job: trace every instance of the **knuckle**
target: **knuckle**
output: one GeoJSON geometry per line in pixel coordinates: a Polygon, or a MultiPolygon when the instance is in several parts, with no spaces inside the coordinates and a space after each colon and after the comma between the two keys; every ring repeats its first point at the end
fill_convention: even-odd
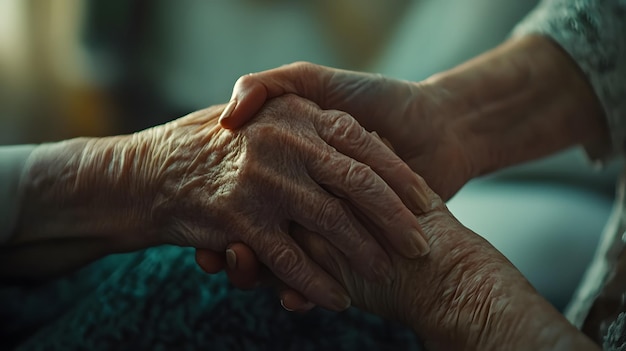
{"type": "Polygon", "coordinates": [[[299,274],[300,269],[300,264],[299,256],[295,248],[291,247],[280,248],[282,249],[270,256],[273,272],[279,277],[296,277],[301,275],[299,274]]]}
{"type": "Polygon", "coordinates": [[[341,232],[346,230],[347,222],[343,207],[339,200],[335,198],[329,198],[324,201],[320,207],[317,218],[317,222],[321,229],[328,233],[333,232],[341,232]]]}
{"type": "Polygon", "coordinates": [[[329,114],[328,119],[330,123],[329,129],[330,133],[331,142],[347,142],[357,147],[362,146],[367,140],[365,137],[366,133],[365,129],[351,116],[345,112],[337,111],[331,111],[329,114]]]}
{"type": "Polygon", "coordinates": [[[273,121],[269,121],[261,116],[255,124],[250,126],[244,130],[245,136],[245,147],[246,151],[256,153],[261,152],[274,151],[287,133],[285,127],[279,123],[273,123],[273,121]]]}
{"type": "Polygon", "coordinates": [[[236,88],[237,87],[246,87],[251,85],[249,84],[253,84],[256,80],[255,74],[253,73],[248,73],[250,74],[243,75],[239,77],[235,83],[236,88]]]}
{"type": "Polygon", "coordinates": [[[346,172],[346,182],[352,191],[363,192],[369,192],[376,193],[385,189],[381,189],[379,179],[371,168],[371,167],[367,165],[350,159],[350,163],[346,172]]]}
{"type": "Polygon", "coordinates": [[[307,71],[315,67],[315,65],[310,62],[306,61],[296,61],[292,63],[287,65],[288,68],[293,69],[297,71],[307,71]]]}

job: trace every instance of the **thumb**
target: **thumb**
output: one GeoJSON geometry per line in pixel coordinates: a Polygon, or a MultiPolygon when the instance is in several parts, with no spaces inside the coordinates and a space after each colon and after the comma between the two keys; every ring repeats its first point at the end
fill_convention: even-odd
{"type": "Polygon", "coordinates": [[[231,98],[219,119],[221,126],[227,129],[236,129],[249,121],[264,104],[266,100],[286,94],[292,93],[312,101],[320,105],[322,101],[328,76],[334,72],[332,68],[317,65],[305,62],[298,62],[261,72],[245,75],[239,78],[235,84],[231,98]]]}

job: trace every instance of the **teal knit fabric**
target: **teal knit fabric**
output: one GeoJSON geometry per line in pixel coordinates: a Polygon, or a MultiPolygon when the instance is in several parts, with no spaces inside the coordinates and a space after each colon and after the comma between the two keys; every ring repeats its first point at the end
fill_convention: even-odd
{"type": "Polygon", "coordinates": [[[334,313],[317,308],[307,314],[290,313],[282,309],[274,291],[266,289],[245,292],[232,288],[223,274],[207,275],[196,266],[192,250],[166,246],[130,254],[110,256],[70,276],[42,285],[26,287],[3,287],[0,291],[1,338],[0,349],[35,350],[294,350],[420,350],[419,343],[408,329],[354,309],[341,313],[334,313]]]}

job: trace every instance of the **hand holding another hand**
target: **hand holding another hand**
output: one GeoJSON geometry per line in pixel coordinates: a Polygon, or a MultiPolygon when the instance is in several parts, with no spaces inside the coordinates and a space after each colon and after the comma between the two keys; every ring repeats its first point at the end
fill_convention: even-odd
{"type": "Polygon", "coordinates": [[[336,111],[323,111],[315,104],[294,96],[285,96],[269,102],[259,114],[256,122],[236,131],[225,130],[218,125],[219,106],[199,111],[171,122],[130,135],[104,138],[81,138],[40,146],[29,157],[21,184],[24,188],[24,204],[10,255],[1,257],[17,276],[22,266],[24,274],[51,274],[78,266],[103,255],[163,244],[190,246],[221,252],[232,242],[243,242],[256,252],[258,259],[283,281],[319,305],[336,310],[347,308],[350,302],[342,286],[310,259],[289,235],[289,228],[295,224],[323,235],[344,254],[359,273],[371,280],[390,281],[390,259],[380,243],[388,243],[388,249],[409,257],[423,256],[429,249],[413,212],[421,212],[427,205],[419,195],[419,181],[412,171],[383,144],[368,133],[347,114],[336,111]],[[33,256],[42,257],[42,252],[58,265],[33,269],[33,256]],[[369,231],[361,223],[365,216],[373,221],[375,230],[369,231]]]}
{"type": "Polygon", "coordinates": [[[301,251],[287,233],[293,222],[323,235],[348,257],[358,272],[371,279],[388,280],[390,276],[388,257],[375,240],[388,241],[392,250],[397,250],[407,257],[417,257],[426,253],[427,245],[421,236],[419,225],[402,200],[416,212],[421,211],[419,198],[415,198],[417,177],[383,144],[368,133],[347,114],[336,111],[322,111],[315,105],[291,95],[271,102],[260,113],[255,123],[233,132],[212,126],[206,112],[196,113],[166,125],[150,139],[157,139],[156,145],[168,145],[166,149],[158,150],[153,167],[160,170],[156,177],[159,187],[152,211],[170,243],[223,251],[229,243],[239,241],[248,244],[257,254],[258,258],[286,283],[301,290],[310,300],[321,301],[329,308],[339,309],[347,307],[347,301],[336,301],[342,293],[339,287],[301,251]],[[352,209],[374,221],[376,238],[370,235],[353,213],[352,209]]]}
{"type": "Polygon", "coordinates": [[[235,84],[231,99],[220,118],[220,125],[229,129],[239,128],[252,118],[268,99],[285,94],[296,94],[314,102],[324,109],[333,109],[347,112],[369,131],[374,131],[389,141],[400,158],[408,164],[412,170],[424,177],[427,183],[446,201],[469,180],[480,173],[481,161],[474,158],[482,156],[471,151],[473,146],[467,132],[456,124],[467,113],[469,105],[464,99],[433,85],[393,79],[381,75],[336,69],[304,62],[299,62],[266,71],[242,76],[235,84]]]}
{"type": "MultiPolygon", "coordinates": [[[[436,194],[428,191],[431,207],[417,217],[432,247],[429,255],[419,260],[410,259],[391,253],[393,277],[392,284],[382,284],[365,280],[351,268],[348,260],[328,240],[300,226],[293,226],[292,236],[304,251],[346,288],[354,306],[388,319],[400,322],[412,328],[428,350],[591,350],[596,350],[597,346],[567,321],[549,302],[539,295],[518,270],[489,243],[456,220],[436,194]]],[[[231,278],[240,279],[240,283],[251,277],[256,263],[253,253],[242,244],[236,244],[231,247],[241,264],[238,269],[230,271],[231,278]]],[[[197,262],[204,267],[202,254],[197,262]]],[[[296,295],[290,294],[288,298],[297,299],[296,295]]]]}

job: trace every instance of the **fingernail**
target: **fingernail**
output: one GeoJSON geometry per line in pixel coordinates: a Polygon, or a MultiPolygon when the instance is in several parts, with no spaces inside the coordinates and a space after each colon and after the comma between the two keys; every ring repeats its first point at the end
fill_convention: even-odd
{"type": "Polygon", "coordinates": [[[416,186],[410,186],[408,193],[408,201],[411,203],[409,204],[412,208],[412,211],[416,214],[427,212],[430,208],[430,202],[427,196],[424,191],[420,191],[416,186]]]}
{"type": "Polygon", "coordinates": [[[340,292],[335,291],[330,293],[332,302],[331,303],[334,309],[338,311],[342,311],[348,309],[351,305],[351,299],[346,295],[340,292]]]}
{"type": "Polygon", "coordinates": [[[237,268],[237,260],[236,253],[231,249],[227,249],[226,252],[226,259],[228,267],[233,270],[237,268]]]}
{"type": "Polygon", "coordinates": [[[284,303],[284,300],[281,299],[281,306],[286,310],[292,312],[298,312],[302,313],[310,311],[314,306],[315,308],[315,304],[309,301],[306,302],[299,305],[293,309],[287,308],[284,303]]]}
{"type": "Polygon", "coordinates": [[[285,309],[287,311],[292,312],[296,311],[285,306],[284,301],[283,299],[280,299],[280,303],[284,310],[285,309]]]}
{"type": "Polygon", "coordinates": [[[429,253],[430,249],[428,244],[419,230],[414,228],[409,231],[409,237],[411,238],[411,242],[413,246],[413,251],[414,257],[418,257],[423,256],[429,253]]]}
{"type": "Polygon", "coordinates": [[[223,120],[227,120],[230,116],[235,108],[237,104],[237,100],[235,99],[231,99],[229,103],[226,106],[219,118],[218,122],[221,123],[223,120]]]}

